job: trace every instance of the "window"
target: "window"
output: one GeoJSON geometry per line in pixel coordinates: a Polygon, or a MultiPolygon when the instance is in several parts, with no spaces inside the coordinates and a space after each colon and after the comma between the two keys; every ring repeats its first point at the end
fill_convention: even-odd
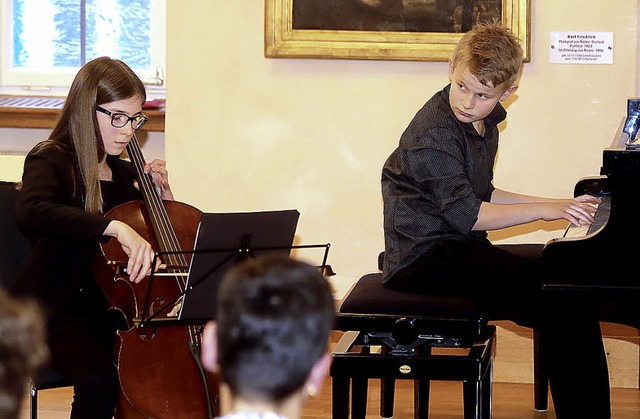
{"type": "Polygon", "coordinates": [[[164,91],[166,0],[0,0],[0,48],[2,52],[0,59],[0,89],[1,93],[26,94],[65,94],[79,68],[85,63],[96,57],[105,55],[123,60],[135,70],[151,91],[164,91]]]}

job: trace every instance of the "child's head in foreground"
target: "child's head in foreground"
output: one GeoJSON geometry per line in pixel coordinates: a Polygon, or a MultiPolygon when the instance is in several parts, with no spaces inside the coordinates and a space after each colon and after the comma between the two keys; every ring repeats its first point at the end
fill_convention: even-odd
{"type": "Polygon", "coordinates": [[[333,327],[335,312],[334,300],[330,285],[318,268],[297,260],[278,256],[267,256],[248,260],[230,270],[225,276],[218,292],[217,323],[217,362],[220,368],[221,378],[234,396],[251,401],[278,404],[299,390],[306,391],[309,385],[318,386],[318,384],[307,384],[312,371],[322,358],[327,358],[329,335],[333,327]]]}

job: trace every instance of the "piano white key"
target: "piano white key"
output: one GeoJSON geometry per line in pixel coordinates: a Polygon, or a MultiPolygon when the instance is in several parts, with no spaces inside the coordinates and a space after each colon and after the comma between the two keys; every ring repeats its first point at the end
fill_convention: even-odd
{"type": "Polygon", "coordinates": [[[583,237],[587,235],[589,229],[589,225],[578,226],[570,225],[566,230],[564,236],[565,237],[583,237]]]}

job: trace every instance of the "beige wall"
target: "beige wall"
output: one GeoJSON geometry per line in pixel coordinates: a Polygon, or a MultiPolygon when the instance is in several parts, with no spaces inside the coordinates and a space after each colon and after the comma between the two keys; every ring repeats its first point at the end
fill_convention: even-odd
{"type": "MultiPolygon", "coordinates": [[[[299,244],[332,243],[329,260],[337,274],[334,281],[340,289],[346,287],[363,274],[376,269],[376,257],[383,248],[380,169],[413,115],[432,94],[447,83],[446,63],[293,59],[265,59],[263,52],[263,2],[256,0],[168,0],[168,89],[166,155],[176,196],[206,211],[250,211],[295,208],[301,213],[297,234],[299,244]]],[[[577,179],[599,173],[602,149],[611,143],[615,129],[626,111],[625,99],[636,95],[637,29],[637,0],[618,0],[605,11],[597,0],[532,1],[532,60],[526,65],[517,97],[508,103],[509,117],[503,131],[495,179],[496,186],[526,193],[559,196],[569,196],[577,179]],[[553,31],[601,31],[614,33],[615,51],[613,65],[549,65],[549,33],[553,31]]],[[[495,240],[543,242],[561,232],[564,224],[539,225],[492,235],[495,240]]]]}

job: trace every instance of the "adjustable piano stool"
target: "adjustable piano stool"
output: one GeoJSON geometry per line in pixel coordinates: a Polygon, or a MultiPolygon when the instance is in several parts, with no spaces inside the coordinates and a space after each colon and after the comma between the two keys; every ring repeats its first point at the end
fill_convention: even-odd
{"type": "Polygon", "coordinates": [[[471,298],[412,294],[382,287],[382,273],[371,273],[361,277],[345,297],[338,310],[335,330],[345,331],[332,353],[333,360],[330,372],[332,379],[333,419],[347,419],[349,415],[349,398],[351,389],[352,419],[364,419],[366,414],[368,382],[370,378],[381,379],[380,415],[384,418],[393,418],[394,386],[396,379],[414,380],[414,418],[428,418],[429,386],[431,380],[463,381],[464,418],[491,418],[491,396],[492,370],[495,346],[495,326],[488,325],[486,319],[476,314],[471,298]]]}

